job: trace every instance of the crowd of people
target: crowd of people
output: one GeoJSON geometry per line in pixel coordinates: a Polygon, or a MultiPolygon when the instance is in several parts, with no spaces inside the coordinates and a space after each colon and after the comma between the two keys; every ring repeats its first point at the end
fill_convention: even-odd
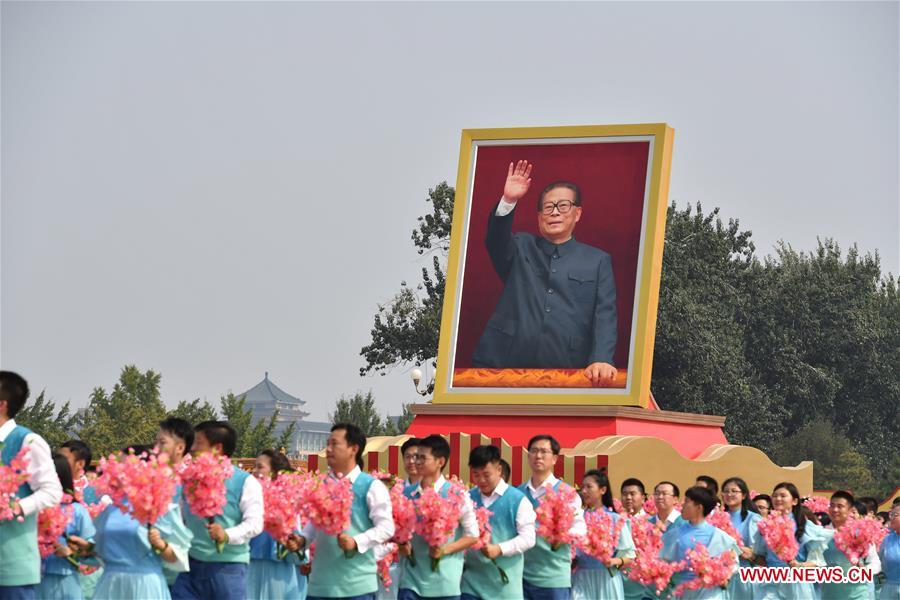
{"type": "MultiPolygon", "coordinates": [[[[473,447],[467,462],[474,487],[460,491],[461,482],[445,475],[450,455],[450,444],[440,435],[408,440],[401,448],[407,479],[402,482],[402,497],[416,504],[460,493],[460,509],[453,519],[448,541],[436,547],[420,534],[399,542],[392,503],[395,499],[383,476],[362,471],[366,436],[355,424],[334,424],[325,450],[330,478],[349,481],[352,491],[349,526],[339,535],[329,535],[299,513],[290,536],[281,544],[265,531],[263,482],[293,471],[282,453],[269,449],[258,455],[252,475],[233,465],[226,480],[224,510],[214,519],[194,514],[179,485],[164,514],[148,527],[94,489],[91,449],[81,440],[70,440],[53,452],[39,435],[14,422],[29,396],[27,382],[16,373],[1,371],[0,382],[0,457],[4,466],[13,465],[23,446],[29,448],[28,477],[15,494],[9,519],[0,520],[0,600],[55,599],[338,599],[586,600],[659,598],[678,594],[685,598],[784,599],[878,598],[900,600],[900,503],[881,516],[890,532],[865,552],[859,563],[882,575],[872,581],[823,583],[745,582],[733,569],[725,581],[706,587],[697,552],[712,559],[730,556],[740,567],[838,567],[846,572],[854,562],[839,547],[834,536],[850,521],[875,514],[874,498],[856,500],[849,491],[834,492],[827,506],[815,511],[804,505],[796,485],[780,482],[769,494],[753,494],[743,479],[731,476],[720,485],[713,477],[701,476],[685,492],[668,480],[648,488],[638,479],[628,478],[614,491],[605,470],[589,470],[575,488],[553,476],[561,445],[549,434],[534,435],[527,446],[531,478],[518,487],[509,484],[509,468],[495,445],[473,447]],[[71,517],[46,557],[39,550],[38,514],[61,504],[71,504],[71,517]],[[760,532],[771,514],[788,518],[797,553],[789,562],[760,532]],[[551,534],[539,516],[548,514],[549,499],[561,500],[566,531],[551,534]],[[610,525],[611,552],[603,554],[580,542],[605,523],[610,525]],[[648,571],[672,566],[671,580],[658,586],[648,580],[648,571]]],[[[171,417],[161,423],[154,443],[126,449],[140,456],[163,456],[174,465],[206,453],[230,457],[237,445],[235,430],[227,422],[209,421],[194,425],[171,417]]]]}

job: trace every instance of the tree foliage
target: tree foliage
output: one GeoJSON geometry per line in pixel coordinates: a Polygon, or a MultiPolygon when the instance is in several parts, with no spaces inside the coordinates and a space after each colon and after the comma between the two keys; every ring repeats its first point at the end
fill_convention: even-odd
{"type": "Polygon", "coordinates": [[[383,435],[385,431],[385,423],[377,409],[372,391],[365,393],[357,392],[351,397],[342,396],[336,403],[334,412],[329,414],[329,419],[332,424],[345,423],[353,424],[359,427],[367,437],[383,435]]]}
{"type": "Polygon", "coordinates": [[[46,399],[44,390],[37,397],[32,404],[27,404],[15,417],[16,422],[40,434],[47,442],[51,448],[57,448],[63,443],[73,437],[76,424],[76,415],[70,412],[70,405],[68,401],[58,408],[52,400],[46,399]]]}
{"type": "Polygon", "coordinates": [[[215,407],[207,401],[201,402],[199,398],[192,401],[181,400],[176,408],[167,412],[167,417],[180,418],[194,425],[211,420],[217,420],[218,416],[215,407]]]}
{"type": "Polygon", "coordinates": [[[275,430],[277,426],[278,410],[268,419],[260,419],[254,423],[253,411],[245,403],[245,396],[236,396],[230,392],[221,397],[221,405],[222,417],[232,425],[237,433],[238,443],[234,456],[245,457],[255,457],[264,449],[272,448],[279,449],[283,447],[290,449],[289,441],[295,430],[295,426],[292,422],[279,437],[275,438],[275,430]]]}

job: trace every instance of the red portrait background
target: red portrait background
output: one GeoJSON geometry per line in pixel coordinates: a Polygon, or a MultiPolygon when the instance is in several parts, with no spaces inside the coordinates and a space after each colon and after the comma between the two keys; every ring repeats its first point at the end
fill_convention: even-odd
{"type": "Polygon", "coordinates": [[[483,331],[500,298],[502,283],[492,266],[484,242],[489,215],[501,197],[510,162],[526,160],[533,164],[531,188],[517,205],[513,231],[537,234],[537,200],[542,190],[550,183],[561,180],[570,181],[580,186],[583,212],[574,234],[578,241],[600,248],[611,255],[616,285],[618,325],[614,367],[627,368],[632,325],[633,308],[648,162],[649,141],[617,142],[478,146],[466,244],[466,251],[455,353],[454,368],[471,368],[472,355],[483,331]]]}

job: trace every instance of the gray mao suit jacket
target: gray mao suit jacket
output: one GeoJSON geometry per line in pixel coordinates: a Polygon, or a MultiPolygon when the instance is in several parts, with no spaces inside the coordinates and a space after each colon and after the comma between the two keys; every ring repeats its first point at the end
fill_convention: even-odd
{"type": "Polygon", "coordinates": [[[496,216],[496,206],[489,219],[486,243],[494,268],[504,283],[503,292],[473,354],[473,366],[480,368],[584,368],[595,361],[612,364],[617,338],[616,293],[611,258],[606,252],[572,239],[559,245],[527,233],[512,233],[514,211],[503,217],[496,216]]]}

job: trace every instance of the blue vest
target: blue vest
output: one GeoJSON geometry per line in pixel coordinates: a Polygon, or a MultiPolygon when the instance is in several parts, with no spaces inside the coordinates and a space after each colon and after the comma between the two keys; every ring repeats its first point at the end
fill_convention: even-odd
{"type": "MultiPolygon", "coordinates": [[[[310,574],[308,592],[310,596],[329,598],[350,597],[376,593],[378,589],[377,563],[372,549],[364,553],[357,552],[348,558],[337,542],[337,536],[330,536],[316,529],[315,538],[315,556],[310,574]]],[[[351,513],[351,526],[344,532],[353,537],[370,529],[375,525],[370,517],[366,497],[371,486],[375,481],[374,477],[366,473],[360,472],[352,486],[354,497],[351,513]]]]}
{"type": "MultiPolygon", "coordinates": [[[[523,598],[522,582],[524,562],[524,556],[520,554],[507,557],[502,555],[496,558],[497,567],[480,551],[466,551],[465,564],[461,588],[461,592],[487,600],[513,600],[523,598]],[[503,584],[499,571],[498,566],[504,570],[509,580],[507,584],[503,584]]],[[[493,512],[489,520],[491,527],[491,543],[498,544],[515,538],[518,534],[516,518],[524,494],[515,487],[509,487],[502,496],[487,509],[493,512]]],[[[484,507],[479,489],[475,488],[470,491],[470,495],[476,508],[484,507]]]]}
{"type": "MultiPolygon", "coordinates": [[[[0,522],[0,586],[16,586],[33,585],[39,583],[41,561],[37,541],[37,514],[33,513],[20,522],[14,520],[0,522]]],[[[26,436],[32,433],[28,428],[16,425],[4,441],[0,455],[3,464],[8,466],[20,451],[26,436]]],[[[28,483],[20,485],[17,496],[24,499],[33,493],[28,483]]]]}
{"type": "MultiPolygon", "coordinates": [[[[216,543],[212,540],[206,527],[208,521],[193,514],[188,506],[184,512],[186,524],[193,534],[189,554],[191,558],[205,562],[226,563],[241,563],[248,564],[250,559],[249,550],[249,543],[239,544],[226,544],[221,554],[217,552],[216,543]]],[[[219,524],[225,529],[236,526],[243,521],[243,515],[240,509],[240,502],[245,481],[250,475],[233,464],[233,474],[226,482],[226,503],[223,514],[215,517],[214,521],[219,524]]]]}
{"type": "MultiPolygon", "coordinates": [[[[566,588],[571,587],[571,550],[569,544],[565,544],[554,550],[550,544],[541,536],[537,536],[535,546],[525,553],[525,563],[524,578],[528,583],[537,587],[548,588],[566,588]]],[[[522,491],[536,509],[539,505],[539,500],[534,498],[528,488],[528,481],[517,488],[522,491]]],[[[559,479],[554,485],[552,489],[558,492],[563,482],[559,479]]]]}

